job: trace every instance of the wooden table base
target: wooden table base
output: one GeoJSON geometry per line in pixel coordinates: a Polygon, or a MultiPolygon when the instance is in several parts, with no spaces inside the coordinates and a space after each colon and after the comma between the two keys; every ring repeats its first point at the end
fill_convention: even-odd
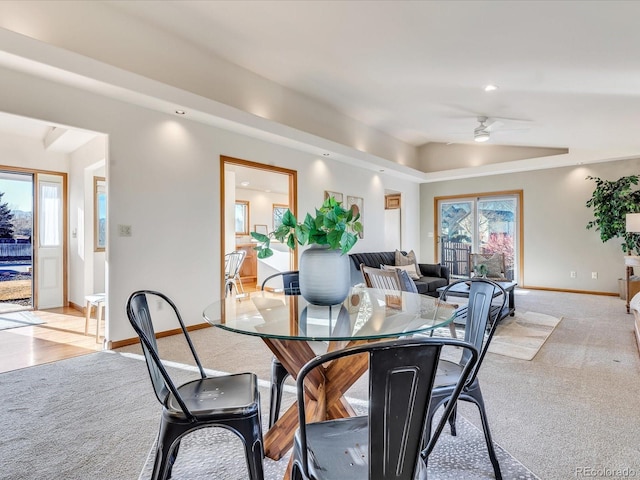
{"type": "MultiPolygon", "coordinates": [[[[314,422],[347,417],[355,415],[354,410],[343,395],[368,369],[368,356],[364,354],[360,356],[336,360],[316,370],[307,376],[305,384],[306,392],[306,409],[308,422],[314,422]]],[[[294,402],[270,429],[264,434],[265,455],[271,459],[278,460],[292,448],[294,434],[298,426],[298,414],[297,403],[294,402]]],[[[263,338],[266,344],[291,375],[295,379],[302,366],[316,355],[307,342],[294,340],[282,340],[263,338]]],[[[369,340],[349,342],[346,347],[369,342],[369,340]]],[[[329,350],[344,347],[334,344],[329,344],[329,350]]]]}

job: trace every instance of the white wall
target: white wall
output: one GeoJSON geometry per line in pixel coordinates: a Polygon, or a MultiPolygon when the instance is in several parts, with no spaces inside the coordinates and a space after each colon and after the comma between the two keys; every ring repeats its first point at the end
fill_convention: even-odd
{"type": "Polygon", "coordinates": [[[32,138],[0,133],[0,165],[11,166],[37,170],[45,170],[68,173],[69,169],[69,159],[68,155],[60,153],[46,151],[43,146],[43,142],[32,138]]]}
{"type": "Polygon", "coordinates": [[[225,173],[225,238],[223,248],[225,254],[234,251],[236,247],[235,232],[235,201],[236,197],[235,186],[235,172],[229,171],[225,173]]]}
{"type": "Polygon", "coordinates": [[[219,189],[219,162],[222,155],[298,170],[298,213],[311,211],[323,201],[324,189],[364,198],[365,238],[356,244],[354,251],[381,250],[384,245],[384,188],[402,192],[405,246],[417,249],[419,236],[419,186],[372,172],[200,124],[169,114],[163,114],[6,69],[0,69],[0,90],[3,94],[2,109],[8,112],[101,132],[109,135],[107,172],[109,197],[107,268],[109,272],[107,316],[109,320],[107,338],[114,341],[135,337],[123,310],[131,291],[142,288],[158,289],[171,296],[181,308],[187,324],[202,323],[202,310],[221,292],[219,189]],[[132,237],[117,237],[118,224],[132,225],[132,237]]]}
{"type": "Polygon", "coordinates": [[[385,209],[385,250],[390,251],[401,248],[401,209],[385,209]]]}
{"type": "Polygon", "coordinates": [[[421,185],[422,225],[421,241],[423,257],[434,258],[434,238],[428,235],[436,232],[434,224],[434,197],[474,193],[497,192],[508,190],[523,190],[524,246],[524,286],[564,289],[583,291],[618,293],[617,279],[624,275],[623,253],[619,239],[602,244],[598,232],[586,229],[586,224],[593,219],[593,211],[585,206],[595,187],[595,183],[586,179],[587,175],[612,180],[640,172],[640,159],[630,160],[483,177],[454,181],[425,184],[421,185]],[[598,280],[591,279],[591,272],[598,272],[598,280]],[[577,278],[570,278],[570,271],[577,271],[577,278]]]}
{"type": "Polygon", "coordinates": [[[106,256],[105,252],[94,252],[94,177],[106,177],[105,165],[107,140],[106,136],[99,136],[70,155],[69,198],[69,289],[68,301],[80,306],[84,306],[84,296],[105,291],[105,266],[106,256]]]}

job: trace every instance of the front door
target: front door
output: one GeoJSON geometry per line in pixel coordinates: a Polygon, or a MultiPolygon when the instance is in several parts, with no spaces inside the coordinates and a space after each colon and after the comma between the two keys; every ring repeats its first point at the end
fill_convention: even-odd
{"type": "Polygon", "coordinates": [[[64,182],[65,178],[61,175],[37,173],[37,238],[36,247],[37,269],[36,273],[37,283],[37,309],[43,309],[60,307],[64,306],[64,208],[64,182]]]}

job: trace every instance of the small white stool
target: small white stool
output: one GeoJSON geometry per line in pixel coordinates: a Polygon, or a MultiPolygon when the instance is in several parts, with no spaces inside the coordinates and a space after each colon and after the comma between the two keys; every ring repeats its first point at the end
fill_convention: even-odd
{"type": "Polygon", "coordinates": [[[89,334],[88,333],[88,328],[89,322],[91,315],[91,310],[94,305],[96,308],[96,343],[99,343],[99,334],[100,324],[102,320],[105,306],[105,296],[104,292],[99,294],[89,295],[85,296],[86,305],[85,328],[85,335],[89,334]]]}

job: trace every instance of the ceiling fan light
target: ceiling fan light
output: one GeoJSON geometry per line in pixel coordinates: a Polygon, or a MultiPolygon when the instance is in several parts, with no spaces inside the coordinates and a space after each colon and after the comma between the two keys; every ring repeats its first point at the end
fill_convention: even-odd
{"type": "Polygon", "coordinates": [[[479,130],[481,131],[476,131],[474,134],[474,140],[477,142],[485,142],[489,140],[490,136],[489,132],[485,130],[479,130]]]}

